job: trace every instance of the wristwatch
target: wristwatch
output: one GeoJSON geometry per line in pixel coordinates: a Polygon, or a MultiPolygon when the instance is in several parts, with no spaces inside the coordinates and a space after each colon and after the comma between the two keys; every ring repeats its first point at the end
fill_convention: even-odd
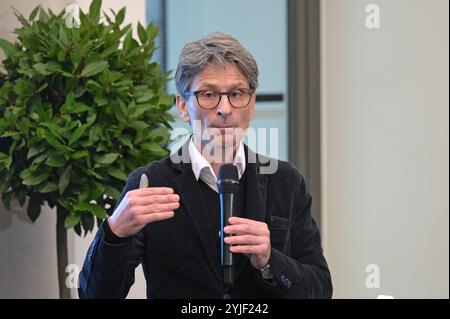
{"type": "Polygon", "coordinates": [[[273,277],[270,270],[270,264],[267,264],[267,265],[259,269],[259,272],[263,279],[272,279],[273,277]]]}

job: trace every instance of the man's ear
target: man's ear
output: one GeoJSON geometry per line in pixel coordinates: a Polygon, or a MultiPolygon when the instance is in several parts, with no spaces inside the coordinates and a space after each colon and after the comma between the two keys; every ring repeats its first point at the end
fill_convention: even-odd
{"type": "Polygon", "coordinates": [[[189,114],[188,109],[188,104],[185,98],[178,93],[177,92],[176,99],[176,105],[179,112],[181,116],[182,120],[188,123],[190,122],[189,114]]]}

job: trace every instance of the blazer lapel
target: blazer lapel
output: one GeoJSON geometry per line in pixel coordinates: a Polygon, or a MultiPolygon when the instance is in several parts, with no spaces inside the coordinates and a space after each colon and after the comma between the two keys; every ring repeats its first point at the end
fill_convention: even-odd
{"type": "Polygon", "coordinates": [[[246,153],[246,158],[256,158],[256,163],[247,163],[247,194],[246,192],[247,200],[247,218],[255,220],[264,222],[266,217],[267,199],[267,186],[268,180],[267,175],[260,173],[260,164],[257,155],[245,145],[246,153]]]}
{"type": "Polygon", "coordinates": [[[218,234],[214,234],[211,228],[208,214],[203,202],[200,188],[192,170],[188,153],[188,148],[189,142],[188,140],[177,153],[179,157],[176,159],[183,159],[180,163],[172,161],[174,168],[180,172],[175,178],[175,184],[181,199],[181,201],[193,223],[200,238],[204,250],[207,256],[210,265],[220,285],[221,284],[223,275],[220,273],[218,265],[219,255],[212,239],[212,236],[218,236],[218,234]]]}

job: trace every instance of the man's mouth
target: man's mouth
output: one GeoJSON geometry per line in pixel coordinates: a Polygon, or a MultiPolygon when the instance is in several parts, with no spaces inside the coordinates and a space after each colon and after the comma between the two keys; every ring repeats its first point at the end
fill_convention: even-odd
{"type": "Polygon", "coordinates": [[[232,126],[227,126],[222,125],[218,126],[211,126],[210,128],[214,129],[218,129],[222,134],[227,133],[233,133],[233,132],[236,127],[232,126]]]}

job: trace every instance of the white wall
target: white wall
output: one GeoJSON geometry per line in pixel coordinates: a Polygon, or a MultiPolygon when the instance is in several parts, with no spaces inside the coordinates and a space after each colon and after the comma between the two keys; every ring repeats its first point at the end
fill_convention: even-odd
{"type": "MultiPolygon", "coordinates": [[[[56,213],[47,206],[43,207],[41,215],[34,225],[26,215],[26,209],[20,207],[17,203],[13,203],[12,209],[8,212],[0,202],[0,298],[58,298],[58,291],[56,251],[56,213]]],[[[79,4],[82,10],[87,11],[91,0],[62,0],[58,1],[28,0],[1,0],[0,5],[0,37],[13,41],[15,37],[12,31],[20,25],[15,17],[11,8],[13,6],[27,17],[32,9],[39,4],[46,8],[50,8],[55,12],[59,12],[70,3],[79,4]]],[[[109,12],[109,7],[117,11],[124,6],[128,7],[124,24],[140,21],[145,24],[145,0],[133,0],[132,2],[123,0],[103,0],[102,10],[109,12]]],[[[68,232],[69,263],[73,263],[81,267],[88,248],[94,234],[90,234],[85,238],[80,238],[72,230],[68,232]]],[[[136,282],[129,294],[128,298],[145,298],[145,280],[140,266],[136,274],[136,282]]],[[[73,297],[78,297],[75,288],[72,292],[73,297]]],[[[4,56],[0,54],[0,61],[4,56]]]]}
{"type": "Polygon", "coordinates": [[[323,230],[326,255],[332,272],[335,298],[375,298],[379,294],[392,295],[397,298],[449,298],[449,173],[448,168],[449,158],[448,37],[448,21],[449,4],[447,0],[375,0],[321,0],[322,56],[322,104],[323,230]],[[366,6],[369,2],[377,4],[382,12],[380,29],[365,28],[366,6]],[[365,285],[367,264],[377,264],[380,268],[380,288],[367,289],[365,285]]]}

